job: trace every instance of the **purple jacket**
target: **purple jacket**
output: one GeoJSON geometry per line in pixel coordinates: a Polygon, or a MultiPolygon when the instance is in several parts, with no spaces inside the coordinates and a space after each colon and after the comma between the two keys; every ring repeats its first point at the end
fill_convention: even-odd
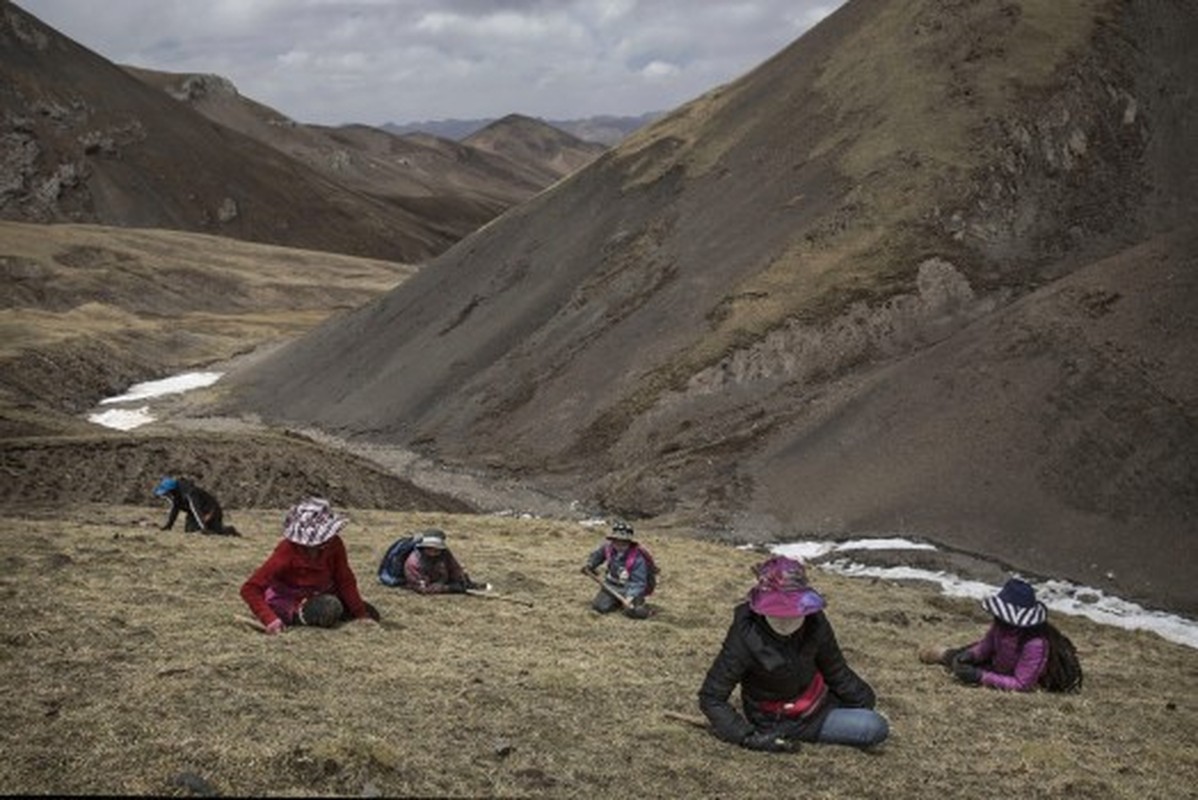
{"type": "Polygon", "coordinates": [[[981,671],[981,684],[993,688],[1011,691],[1034,691],[1047,667],[1048,653],[1048,643],[1046,637],[994,622],[983,638],[967,648],[975,664],[981,671]]]}

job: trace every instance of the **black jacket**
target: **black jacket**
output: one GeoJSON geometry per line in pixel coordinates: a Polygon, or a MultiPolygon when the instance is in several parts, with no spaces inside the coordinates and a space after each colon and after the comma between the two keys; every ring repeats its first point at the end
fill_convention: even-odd
{"type": "Polygon", "coordinates": [[[223,523],[222,510],[217,500],[208,492],[186,480],[180,479],[177,487],[166,494],[172,504],[162,529],[167,530],[173,526],[181,510],[185,515],[185,532],[199,531],[206,533],[222,534],[227,531],[223,523]]]}
{"type": "Polygon", "coordinates": [[[713,662],[699,691],[700,708],[709,720],[716,735],[726,741],[738,743],[757,728],[769,730],[785,729],[785,735],[800,738],[811,738],[817,735],[825,715],[835,707],[874,708],[876,698],[873,689],[848,666],[839,647],[830,623],[822,612],[807,617],[802,628],[790,637],[778,636],[768,625],[764,618],[751,611],[746,602],[737,606],[720,652],[713,662]],[[828,688],[825,701],[799,723],[759,708],[762,701],[791,700],[801,695],[819,670],[828,688]],[[739,683],[744,717],[727,701],[733,690],[739,683]]]}

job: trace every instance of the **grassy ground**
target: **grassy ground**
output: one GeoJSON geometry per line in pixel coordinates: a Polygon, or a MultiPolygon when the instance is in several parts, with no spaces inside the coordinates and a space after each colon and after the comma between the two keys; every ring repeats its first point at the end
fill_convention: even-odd
{"type": "Polygon", "coordinates": [[[298,630],[268,639],[235,619],[248,614],[237,588],[276,543],[282,511],[232,511],[230,519],[249,535],[233,541],[157,532],[158,507],[98,506],[0,522],[3,666],[0,706],[0,793],[146,794],[539,796],[760,796],[786,789],[810,797],[992,796],[1173,797],[1198,784],[1198,712],[1194,692],[1198,653],[1158,638],[1067,618],[1061,622],[1078,646],[1088,672],[1081,696],[1011,695],[956,686],[939,669],[918,664],[916,648],[928,641],[963,642],[985,625],[975,603],[941,598],[931,588],[815,575],[851,664],[874,685],[893,727],[893,738],[877,754],[817,745],[786,756],[744,752],[662,712],[697,713],[696,692],[759,555],[645,529],[642,534],[663,568],[653,620],[595,616],[588,608],[594,587],[576,568],[602,534],[574,523],[354,510],[346,538],[363,594],[383,612],[382,626],[351,624],[332,631],[298,630]],[[427,525],[441,525],[472,576],[534,606],[465,596],[428,598],[380,586],[374,577],[379,556],[394,538],[427,525]]]}
{"type": "Polygon", "coordinates": [[[119,393],[131,384],[214,363],[299,335],[334,313],[361,305],[411,276],[416,266],[259,244],[175,231],[126,229],[87,225],[42,225],[0,221],[0,381],[0,435],[29,436],[78,428],[66,414],[82,412],[105,396],[119,393]],[[42,416],[29,414],[35,406],[42,416]]]}

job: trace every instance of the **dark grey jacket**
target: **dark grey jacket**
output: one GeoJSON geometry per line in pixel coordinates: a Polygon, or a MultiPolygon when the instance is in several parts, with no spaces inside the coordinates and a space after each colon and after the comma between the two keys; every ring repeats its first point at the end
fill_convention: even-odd
{"type": "Polygon", "coordinates": [[[751,611],[746,602],[737,606],[720,652],[713,662],[699,691],[700,707],[720,739],[738,744],[756,729],[779,731],[793,738],[815,738],[828,712],[835,707],[873,708],[876,701],[874,690],[848,666],[839,647],[830,623],[822,612],[809,616],[800,630],[790,637],[778,636],[761,616],[751,611]],[[800,721],[794,721],[760,708],[762,702],[791,700],[803,694],[819,670],[828,689],[824,701],[800,721]],[[728,701],[736,685],[740,687],[744,717],[728,701]]]}
{"type": "Polygon", "coordinates": [[[160,529],[167,530],[172,528],[180,512],[185,515],[185,531],[212,534],[237,535],[236,529],[223,525],[223,512],[219,503],[213,495],[185,479],[179,479],[177,488],[171,490],[165,495],[171,503],[166,520],[160,529]]]}

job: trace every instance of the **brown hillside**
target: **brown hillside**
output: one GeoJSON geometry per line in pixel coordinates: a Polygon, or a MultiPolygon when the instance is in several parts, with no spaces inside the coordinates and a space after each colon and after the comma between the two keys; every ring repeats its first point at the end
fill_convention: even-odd
{"type": "Polygon", "coordinates": [[[517,114],[512,114],[490,124],[466,138],[464,144],[502,157],[518,164],[524,164],[535,170],[545,186],[585,166],[608,150],[607,146],[585,141],[541,121],[517,114]]]}
{"type": "Polygon", "coordinates": [[[221,361],[305,332],[330,315],[358,306],[390,289],[416,271],[411,266],[348,256],[265,245],[187,232],[74,225],[43,225],[0,221],[0,399],[0,438],[34,435],[54,430],[93,427],[73,416],[91,409],[101,398],[122,393],[131,384],[221,361]]]}
{"type": "Polygon", "coordinates": [[[632,515],[672,515],[697,528],[745,539],[874,532],[922,535],[1015,565],[1103,586],[1152,603],[1196,611],[1198,590],[1187,572],[1198,508],[1198,442],[1193,238],[1174,232],[1194,215],[1198,169],[1186,144],[1197,124],[1198,8],[1189,3],[1118,0],[983,2],[852,0],[794,44],[746,76],[675,111],[588,167],[466,240],[388,296],[233,379],[230,405],[415,447],[448,461],[489,468],[632,515]],[[298,391],[300,363],[330,374],[337,392],[298,391]]]}
{"type": "Polygon", "coordinates": [[[442,231],[431,229],[422,217],[334,181],[277,150],[212,121],[44,25],[12,3],[0,2],[0,66],[6,79],[0,84],[0,133],[5,143],[5,158],[0,164],[0,218],[28,222],[77,222],[187,230],[253,241],[411,262],[423,261],[453,241],[442,231]]]}
{"type": "Polygon", "coordinates": [[[394,204],[414,214],[448,246],[517,203],[522,202],[567,173],[588,163],[608,148],[581,141],[539,122],[495,124],[493,135],[471,142],[460,143],[429,136],[401,136],[361,124],[332,127],[300,124],[263,105],[241,96],[230,82],[218,76],[172,73],[126,67],[131,74],[194,108],[209,119],[251,137],[302,162],[336,182],[394,204]]]}

